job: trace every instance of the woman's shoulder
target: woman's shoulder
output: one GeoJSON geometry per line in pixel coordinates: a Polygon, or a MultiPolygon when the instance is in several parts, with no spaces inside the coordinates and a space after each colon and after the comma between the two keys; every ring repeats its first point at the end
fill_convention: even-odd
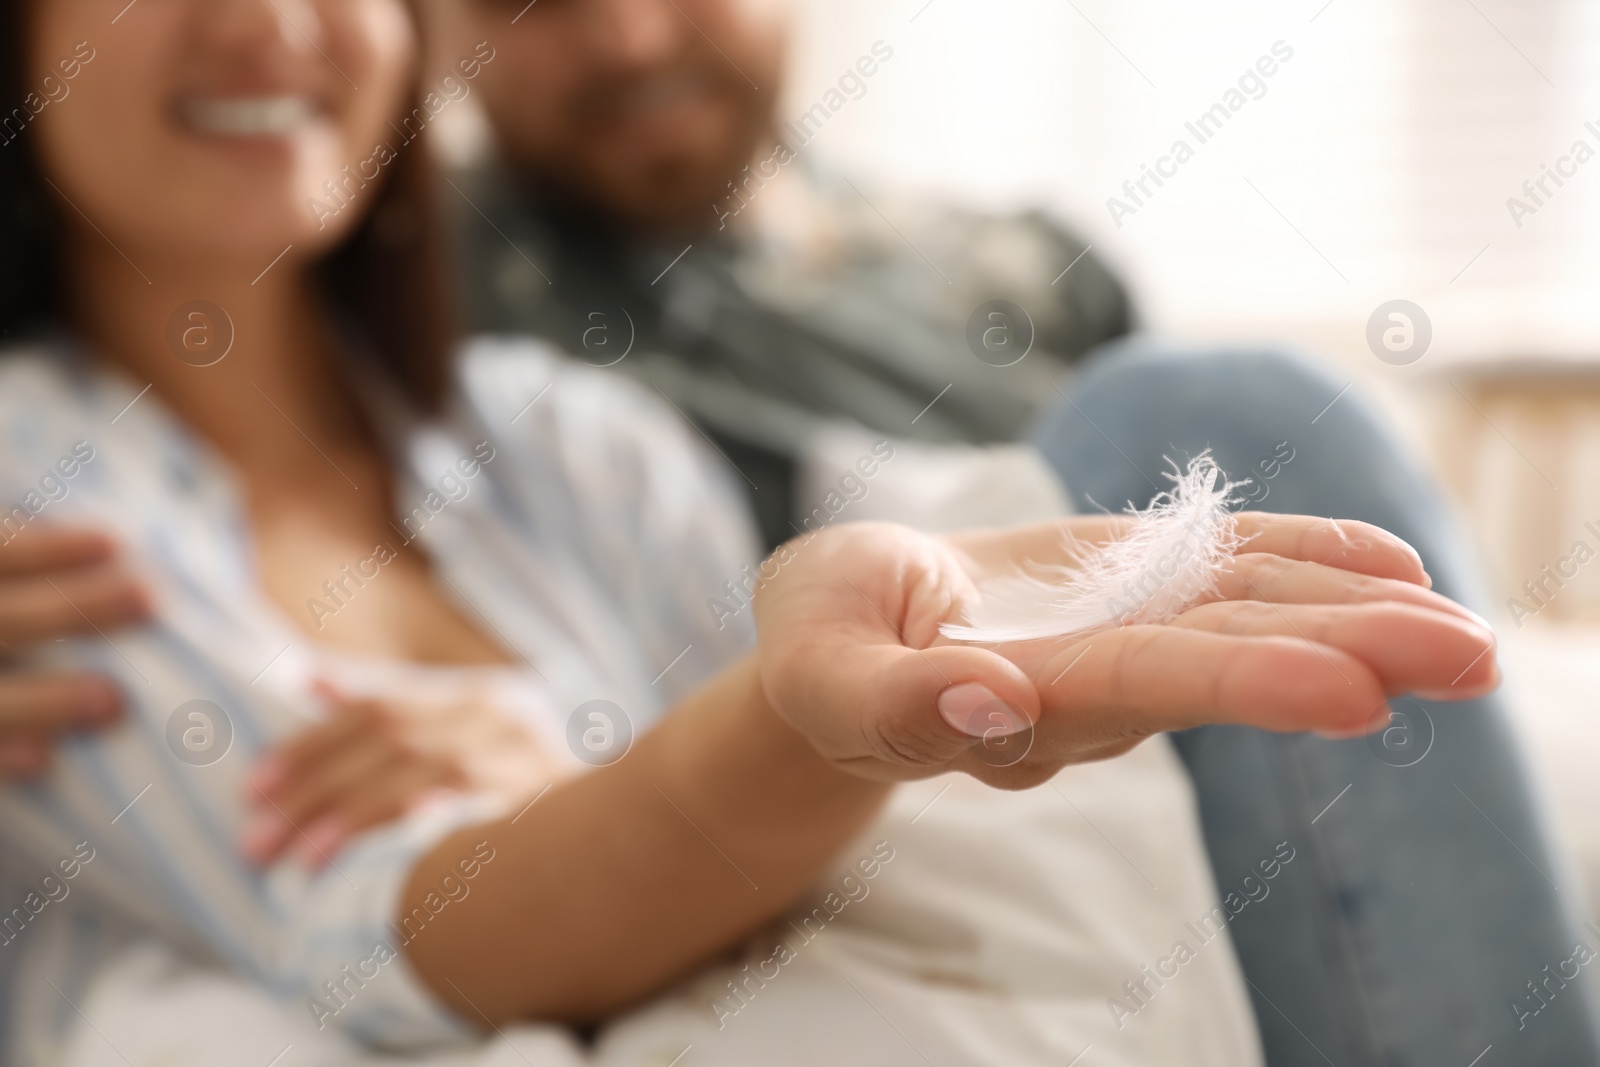
{"type": "Polygon", "coordinates": [[[668,402],[639,382],[619,372],[585,364],[534,338],[486,335],[471,340],[460,351],[457,386],[468,417],[492,436],[521,451],[535,450],[541,463],[558,463],[575,478],[608,475],[612,480],[632,475],[654,481],[662,478],[686,481],[723,480],[724,474],[714,452],[668,402]]]}
{"type": "Polygon", "coordinates": [[[61,346],[45,342],[0,345],[0,410],[12,411],[38,399],[64,399],[76,392],[72,357],[61,346]]]}
{"type": "Polygon", "coordinates": [[[519,424],[532,417],[535,424],[548,421],[548,417],[534,418],[535,409],[542,406],[545,411],[567,411],[577,408],[617,429],[658,429],[673,423],[664,401],[625,375],[583,363],[538,338],[516,335],[481,335],[468,340],[460,349],[458,377],[462,393],[476,412],[500,424],[519,424]]]}
{"type": "Polygon", "coordinates": [[[58,346],[43,343],[0,347],[0,455],[18,461],[40,449],[57,449],[63,440],[80,438],[91,426],[108,421],[99,417],[109,400],[106,384],[87,377],[69,354],[58,346]]]}
{"type": "Polygon", "coordinates": [[[472,339],[461,351],[457,373],[459,415],[474,431],[510,457],[501,469],[529,493],[530,506],[545,509],[576,508],[595,517],[599,527],[650,528],[658,538],[693,528],[723,544],[730,556],[755,559],[758,555],[746,505],[733,471],[710,443],[663,396],[630,376],[575,360],[544,342],[524,337],[491,336],[472,339]]]}

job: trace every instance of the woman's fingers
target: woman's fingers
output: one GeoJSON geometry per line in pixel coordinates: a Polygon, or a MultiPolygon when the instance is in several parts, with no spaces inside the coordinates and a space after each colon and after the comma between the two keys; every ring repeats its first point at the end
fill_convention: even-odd
{"type": "Polygon", "coordinates": [[[1358,521],[1253,512],[1237,514],[1237,532],[1248,540],[1241,551],[1252,553],[1265,553],[1376,577],[1397,580],[1426,587],[1431,585],[1419,555],[1407,542],[1377,526],[1358,521]]]}
{"type": "Polygon", "coordinates": [[[304,837],[294,851],[300,859],[313,868],[320,868],[349,841],[367,830],[397,820],[440,792],[439,782],[429,768],[421,764],[410,763],[387,767],[365,787],[349,791],[339,797],[308,826],[304,837]]]}
{"type": "Polygon", "coordinates": [[[254,861],[265,864],[292,853],[318,866],[356,834],[404,814],[442,790],[468,791],[497,796],[527,788],[528,783],[551,769],[530,728],[485,698],[446,704],[354,699],[329,689],[323,694],[334,703],[328,721],[307,729],[264,758],[253,771],[250,781],[256,816],[247,829],[240,847],[254,861]]]}
{"type": "Polygon", "coordinates": [[[1256,601],[1224,601],[1200,606],[1175,619],[1173,626],[1244,637],[1296,637],[1348,653],[1372,669],[1389,695],[1424,691],[1435,699],[1468,699],[1490,691],[1500,682],[1492,632],[1456,615],[1391,601],[1377,601],[1345,605],[1268,603],[1256,601]]]}
{"type": "Polygon", "coordinates": [[[40,734],[31,735],[13,732],[0,737],[0,781],[9,778],[28,778],[41,774],[49,767],[54,737],[40,734]]]}
{"type": "Polygon", "coordinates": [[[355,740],[333,751],[302,773],[289,780],[274,799],[277,808],[296,825],[306,825],[356,791],[380,785],[382,771],[403,760],[403,754],[385,738],[355,740]]]}
{"type": "Polygon", "coordinates": [[[1385,600],[1411,604],[1421,608],[1454,615],[1487,629],[1489,625],[1473,612],[1449,599],[1409,581],[1370,576],[1335,567],[1265,553],[1245,552],[1235,557],[1228,569],[1218,575],[1216,600],[1253,600],[1284,604],[1348,604],[1385,600]]]}
{"type": "Polygon", "coordinates": [[[331,751],[303,773],[292,773],[267,804],[259,806],[242,839],[242,850],[256,863],[269,864],[298,842],[310,841],[325,853],[330,842],[317,840],[317,836],[329,837],[328,831],[318,826],[364,790],[381,787],[382,773],[394,763],[393,753],[383,746],[357,741],[331,751]]]}
{"type": "Polygon", "coordinates": [[[1466,698],[1490,690],[1499,681],[1492,633],[1474,620],[1435,609],[1432,594],[1406,583],[1358,579],[1409,588],[1424,604],[1377,600],[1337,604],[1224,601],[1196,607],[1170,625],[1124,627],[1075,642],[1029,666],[1044,704],[1028,762],[1041,767],[1112,751],[1149,734],[1211,723],[1232,723],[1288,732],[1362,733],[1385,722],[1387,697],[1409,691],[1466,698]]]}
{"type": "Polygon", "coordinates": [[[313,687],[331,710],[326,719],[297,733],[263,756],[252,770],[248,782],[252,791],[275,799],[287,783],[310,774],[319,762],[336,754],[357,739],[386,735],[393,731],[401,712],[394,706],[380,701],[347,697],[326,683],[319,682],[313,687]]]}
{"type": "Polygon", "coordinates": [[[1377,723],[1387,698],[1382,680],[1364,661],[1346,651],[1297,636],[1236,636],[1174,626],[1132,626],[1099,634],[1060,651],[1034,671],[1044,706],[1039,726],[1040,740],[1078,748],[1213,723],[1250,725],[1278,731],[1356,732],[1377,723]]]}
{"type": "MultiPolygon", "coordinates": [[[[1405,541],[1378,527],[1359,521],[1242,511],[1236,517],[1238,535],[1247,539],[1240,553],[1265,553],[1361,574],[1426,586],[1430,583],[1417,552],[1405,541]]],[[[1012,529],[975,531],[952,536],[951,540],[983,566],[1010,569],[1022,562],[1070,566],[1097,546],[1124,536],[1132,524],[1126,516],[1086,516],[1012,529]]]]}
{"type": "Polygon", "coordinates": [[[921,650],[886,643],[837,640],[835,632],[803,649],[777,657],[763,670],[763,683],[773,707],[808,738],[823,756],[866,777],[895,780],[923,777],[939,772],[994,730],[1023,728],[1038,717],[1038,698],[1033,685],[1019,667],[992,651],[950,644],[921,650]]]}

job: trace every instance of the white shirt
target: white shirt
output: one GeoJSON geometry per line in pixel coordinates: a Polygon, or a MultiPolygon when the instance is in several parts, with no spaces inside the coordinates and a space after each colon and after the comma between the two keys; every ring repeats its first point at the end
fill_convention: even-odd
{"type": "MultiPolygon", "coordinates": [[[[236,842],[246,816],[244,774],[270,745],[313,719],[318,704],[309,685],[319,654],[257,586],[248,524],[226,465],[170,415],[138,384],[81,365],[57,350],[0,356],[0,507],[21,506],[0,517],[0,541],[32,521],[88,521],[116,533],[157,591],[153,624],[59,643],[30,661],[102,671],[119,681],[128,701],[128,721],[112,731],[64,743],[56,769],[41,784],[0,788],[0,909],[24,908],[0,934],[0,1024],[11,1062],[34,1063],[75,1019],[72,1002],[104,959],[138,931],[151,931],[200,958],[218,960],[302,1007],[324,981],[388,940],[401,882],[420,852],[481,809],[467,802],[436,810],[363,837],[314,877],[285,862],[264,875],[239,858],[236,842]],[[203,767],[178,759],[184,730],[209,728],[183,714],[171,745],[168,720],[197,698],[220,706],[233,736],[225,756],[203,767]],[[93,854],[63,886],[28,896],[82,842],[93,854]]],[[[533,343],[484,340],[466,347],[458,363],[458,394],[444,419],[403,425],[395,436],[399,508],[426,547],[447,590],[539,669],[548,731],[563,751],[565,718],[590,699],[611,700],[641,732],[689,688],[732,659],[750,642],[749,612],[719,617],[705,603],[760,554],[736,489],[710,449],[637,385],[560,359],[533,343]],[[467,479],[457,464],[484,441],[495,457],[467,479]]],[[[401,957],[335,1016],[338,1026],[365,1040],[406,1047],[457,1038],[462,1031],[417,983],[401,957]]]]}

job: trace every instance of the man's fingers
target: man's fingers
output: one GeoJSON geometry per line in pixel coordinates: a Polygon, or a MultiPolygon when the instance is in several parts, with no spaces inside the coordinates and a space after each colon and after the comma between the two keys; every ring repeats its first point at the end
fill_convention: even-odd
{"type": "Polygon", "coordinates": [[[1344,651],[1298,637],[1240,637],[1172,626],[1132,626],[1102,633],[1062,650],[1034,673],[1045,705],[1038,729],[1041,744],[1057,731],[1069,736],[1075,749],[1212,723],[1236,723],[1287,732],[1304,731],[1355,732],[1372,724],[1386,703],[1383,682],[1364,662],[1344,651]]]}
{"type": "Polygon", "coordinates": [[[0,738],[13,731],[43,735],[70,730],[98,728],[117,721],[122,711],[122,695],[116,684],[104,676],[82,673],[0,671],[0,738]]]}
{"type": "Polygon", "coordinates": [[[0,784],[8,777],[26,778],[40,774],[49,767],[51,755],[51,739],[41,735],[9,734],[0,739],[0,784]]]}
{"type": "Polygon", "coordinates": [[[0,546],[0,578],[16,575],[32,575],[38,572],[71,569],[109,560],[116,552],[116,543],[108,534],[88,528],[57,526],[30,526],[13,539],[0,546]]]}
{"type": "Polygon", "coordinates": [[[150,602],[142,586],[121,563],[108,562],[46,575],[18,577],[0,582],[0,643],[25,644],[112,628],[143,620],[150,614],[150,602]]]}
{"type": "Polygon", "coordinates": [[[1255,601],[1223,601],[1200,606],[1175,619],[1174,626],[1247,637],[1274,636],[1297,637],[1349,653],[1371,668],[1390,695],[1423,691],[1463,700],[1492,690],[1499,682],[1493,633],[1458,616],[1394,602],[1379,601],[1347,605],[1311,605],[1266,603],[1255,601]]]}

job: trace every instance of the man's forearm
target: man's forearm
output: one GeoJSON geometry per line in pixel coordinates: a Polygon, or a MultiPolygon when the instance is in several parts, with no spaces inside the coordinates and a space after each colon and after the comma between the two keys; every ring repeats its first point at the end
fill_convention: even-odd
{"type": "Polygon", "coordinates": [[[665,985],[786,910],[880,807],[888,788],[832,769],[766,706],[752,656],[696,692],[616,764],[557,785],[519,817],[466,828],[441,842],[414,866],[399,907],[402,915],[417,905],[476,843],[487,840],[496,857],[474,882],[471,897],[440,913],[406,952],[423,981],[467,1019],[583,1021],[603,1017],[665,985]]]}

